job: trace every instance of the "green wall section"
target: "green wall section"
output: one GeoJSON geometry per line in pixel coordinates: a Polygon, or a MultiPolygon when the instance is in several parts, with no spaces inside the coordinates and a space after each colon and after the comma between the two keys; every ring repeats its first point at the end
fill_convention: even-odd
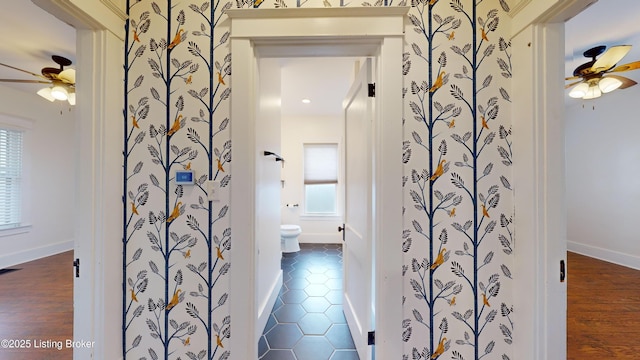
{"type": "Polygon", "coordinates": [[[398,251],[404,253],[403,329],[404,353],[397,356],[403,359],[511,359],[514,334],[511,261],[514,249],[511,176],[510,85],[511,71],[508,5],[504,0],[433,0],[406,2],[349,3],[277,0],[273,3],[232,1],[227,2],[129,1],[125,48],[124,173],[123,222],[124,263],[123,294],[123,355],[125,359],[233,359],[229,336],[245,336],[240,329],[230,332],[229,302],[241,294],[229,294],[230,253],[233,236],[230,231],[229,187],[233,186],[230,132],[234,129],[229,113],[231,90],[229,31],[224,11],[231,8],[278,7],[367,6],[412,5],[406,23],[405,51],[402,71],[404,75],[404,135],[403,175],[404,203],[404,233],[398,235],[398,251]],[[194,185],[175,185],[174,178],[176,170],[194,170],[194,185]],[[207,200],[211,182],[220,187],[219,201],[207,200]]]}

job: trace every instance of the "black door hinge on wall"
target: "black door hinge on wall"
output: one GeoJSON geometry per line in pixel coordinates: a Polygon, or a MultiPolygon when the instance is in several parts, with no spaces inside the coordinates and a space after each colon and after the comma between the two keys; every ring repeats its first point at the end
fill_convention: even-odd
{"type": "Polygon", "coordinates": [[[371,83],[369,84],[368,85],[368,97],[375,97],[375,83],[371,83]]]}
{"type": "Polygon", "coordinates": [[[368,345],[375,345],[375,331],[369,331],[368,334],[368,345]]]}
{"type": "Polygon", "coordinates": [[[76,258],[73,263],[73,265],[75,268],[75,277],[78,278],[79,278],[80,274],[80,262],[79,258],[76,258]]]}

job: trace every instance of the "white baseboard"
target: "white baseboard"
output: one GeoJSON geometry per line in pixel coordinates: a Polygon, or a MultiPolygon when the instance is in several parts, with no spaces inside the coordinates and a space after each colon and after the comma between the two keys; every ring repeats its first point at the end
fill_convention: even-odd
{"type": "MultiPolygon", "coordinates": [[[[74,249],[74,243],[71,239],[70,241],[66,241],[29,249],[0,256],[0,269],[9,267],[60,253],[74,249]]],[[[71,264],[69,266],[71,270],[71,264]]]]}
{"type": "Polygon", "coordinates": [[[617,251],[569,241],[567,243],[567,250],[573,252],[598,259],[638,270],[640,270],[640,257],[623,253],[617,251]]]}
{"type": "Polygon", "coordinates": [[[258,342],[268,321],[269,317],[274,306],[278,295],[282,287],[283,283],[283,272],[284,271],[280,270],[278,275],[271,287],[269,291],[269,295],[264,302],[260,303],[260,306],[258,310],[258,317],[255,330],[256,334],[256,343],[258,342]]]}
{"type": "Polygon", "coordinates": [[[325,244],[323,243],[332,244],[338,244],[342,243],[342,233],[338,233],[336,229],[336,234],[330,233],[332,234],[322,233],[314,233],[306,234],[303,232],[299,237],[299,243],[318,243],[325,244]]]}

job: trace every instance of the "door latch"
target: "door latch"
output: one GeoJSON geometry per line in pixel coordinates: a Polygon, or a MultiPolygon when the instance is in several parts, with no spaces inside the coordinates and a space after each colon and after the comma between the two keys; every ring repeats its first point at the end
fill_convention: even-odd
{"type": "Polygon", "coordinates": [[[80,262],[79,258],[77,258],[73,261],[73,265],[75,269],[75,277],[78,278],[79,278],[80,274],[80,262]]]}

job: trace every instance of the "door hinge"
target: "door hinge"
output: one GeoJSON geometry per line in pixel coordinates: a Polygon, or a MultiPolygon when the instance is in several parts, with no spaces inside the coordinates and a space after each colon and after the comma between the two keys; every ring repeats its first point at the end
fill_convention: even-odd
{"type": "Polygon", "coordinates": [[[368,334],[368,345],[375,345],[375,331],[369,331],[368,334]]]}
{"type": "Polygon", "coordinates": [[[368,97],[375,97],[375,83],[371,83],[369,84],[368,85],[368,97]]]}
{"type": "Polygon", "coordinates": [[[80,274],[80,262],[79,258],[77,258],[73,261],[73,265],[75,268],[75,277],[78,278],[79,278],[80,274]]]}
{"type": "Polygon", "coordinates": [[[560,262],[560,282],[564,282],[566,277],[566,269],[565,262],[566,261],[562,260],[560,262]]]}

